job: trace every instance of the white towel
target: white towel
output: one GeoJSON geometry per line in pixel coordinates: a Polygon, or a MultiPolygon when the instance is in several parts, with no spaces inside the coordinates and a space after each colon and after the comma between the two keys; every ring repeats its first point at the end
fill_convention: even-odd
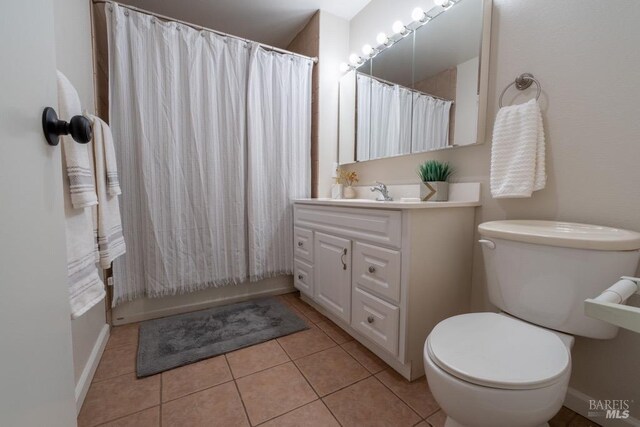
{"type": "MultiPolygon", "coordinates": [[[[95,187],[95,182],[91,170],[91,161],[89,155],[88,144],[79,144],[70,137],[62,138],[66,163],[66,171],[69,182],[69,189],[71,196],[73,207],[78,208],[92,206],[98,203],[95,187]]],[[[81,114],[81,108],[78,95],[74,87],[64,74],[59,71],[57,73],[57,81],[59,104],[59,118],[67,122],[75,115],[81,114]]]]}
{"type": "Polygon", "coordinates": [[[533,191],[542,190],[545,186],[546,181],[545,164],[545,141],[542,117],[538,102],[534,99],[523,104],[504,107],[499,110],[496,117],[493,133],[490,184],[492,196],[496,198],[516,198],[531,197],[533,191]]]}
{"type": "Polygon", "coordinates": [[[97,236],[100,264],[103,269],[108,269],[115,258],[125,253],[126,247],[122,231],[119,204],[117,195],[121,193],[118,181],[112,134],[107,124],[96,116],[88,116],[92,123],[93,133],[93,141],[94,167],[98,200],[98,204],[95,208],[95,217],[94,227],[97,231],[97,236]]]}
{"type": "MultiPolygon", "coordinates": [[[[67,251],[67,263],[71,313],[72,318],[79,317],[105,297],[104,286],[99,276],[96,264],[97,256],[97,246],[93,231],[91,207],[76,207],[73,202],[72,183],[71,179],[63,179],[64,189],[65,220],[67,251]]],[[[71,116],[81,114],[80,102],[77,93],[65,77],[64,91],[59,91],[58,107],[63,119],[67,119],[71,116]]],[[[75,148],[78,144],[69,136],[62,136],[63,168],[67,169],[69,159],[74,157],[77,153],[75,148]],[[68,150],[73,150],[74,154],[67,153],[68,150]]],[[[86,153],[88,161],[88,150],[84,144],[86,153]]],[[[60,76],[64,77],[61,73],[57,73],[60,81],[60,76]]],[[[87,163],[90,172],[91,164],[87,163]]],[[[95,200],[97,204],[97,197],[94,193],[95,200]]]]}

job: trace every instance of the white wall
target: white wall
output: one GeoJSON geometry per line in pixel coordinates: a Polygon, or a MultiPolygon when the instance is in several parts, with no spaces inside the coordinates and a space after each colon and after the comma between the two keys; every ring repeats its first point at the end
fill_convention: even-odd
{"type": "MultiPolygon", "coordinates": [[[[93,65],[91,36],[90,1],[86,0],[54,0],[56,62],[58,69],[68,77],[78,92],[84,110],[94,113],[93,65]]],[[[99,340],[106,324],[104,303],[99,303],[82,316],[72,321],[72,333],[75,379],[80,394],[82,375],[92,361],[91,357],[95,347],[101,344],[99,340]]]]}
{"type": "MultiPolygon", "coordinates": [[[[417,164],[429,158],[450,161],[456,170],[455,181],[483,182],[482,207],[477,210],[477,221],[513,218],[557,219],[623,227],[640,231],[640,124],[637,101],[640,97],[640,85],[633,79],[640,67],[639,42],[640,2],[625,1],[605,2],[598,0],[539,0],[535,1],[494,0],[490,70],[487,142],[490,138],[500,91],[521,72],[531,72],[541,81],[543,89],[541,100],[547,138],[547,187],[529,199],[511,200],[493,200],[488,193],[490,143],[433,153],[367,162],[349,167],[359,173],[362,183],[369,183],[377,179],[388,183],[417,182],[414,171],[417,164]]],[[[573,373],[570,386],[588,395],[602,399],[633,399],[631,414],[637,418],[640,414],[640,335],[622,331],[615,340],[601,341],[578,338],[573,353],[573,373]]],[[[408,15],[415,6],[428,4],[429,0],[374,0],[351,22],[350,43],[354,50],[389,26],[395,18],[408,15]]],[[[476,244],[472,290],[472,305],[477,310],[490,309],[486,297],[482,255],[476,244]]],[[[636,298],[631,302],[637,306],[640,301],[636,298]]]]}
{"type": "Polygon", "coordinates": [[[70,319],[66,266],[60,148],[48,146],[43,137],[41,118],[44,106],[57,106],[53,12],[53,4],[47,0],[4,2],[0,16],[0,55],[3,59],[0,83],[0,263],[0,336],[2,340],[0,354],[0,426],[75,426],[75,411],[70,319]]]}
{"type": "Polygon", "coordinates": [[[457,65],[456,82],[455,115],[454,130],[454,145],[467,145],[477,143],[478,96],[477,92],[478,84],[479,57],[476,57],[457,65]]]}
{"type": "Polygon", "coordinates": [[[349,54],[347,42],[349,38],[349,22],[343,19],[324,11],[320,11],[319,64],[319,101],[318,156],[319,160],[318,173],[318,197],[329,197],[337,158],[338,146],[337,142],[338,132],[338,120],[339,80],[342,75],[339,68],[340,64],[345,61],[349,54]]]}

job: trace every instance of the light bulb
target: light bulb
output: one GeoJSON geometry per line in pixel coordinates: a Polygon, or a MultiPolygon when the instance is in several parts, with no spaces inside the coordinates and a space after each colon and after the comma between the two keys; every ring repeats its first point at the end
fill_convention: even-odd
{"type": "Polygon", "coordinates": [[[397,21],[395,21],[392,26],[392,30],[397,34],[403,34],[406,30],[406,29],[403,23],[399,20],[397,21]]]}
{"type": "Polygon", "coordinates": [[[387,44],[389,40],[387,36],[384,32],[381,32],[377,35],[376,40],[379,45],[385,45],[387,44]]]}
{"type": "Polygon", "coordinates": [[[367,57],[371,55],[374,51],[373,47],[371,45],[367,44],[364,44],[362,48],[362,53],[367,57]]]}
{"type": "Polygon", "coordinates": [[[423,9],[419,7],[416,7],[412,12],[411,16],[413,20],[417,22],[421,22],[425,19],[426,15],[423,9]]]}
{"type": "Polygon", "coordinates": [[[443,7],[447,7],[449,5],[450,1],[451,0],[433,0],[434,4],[437,6],[443,7]]]}
{"type": "Polygon", "coordinates": [[[352,53],[349,57],[349,61],[351,64],[356,65],[360,63],[361,59],[359,55],[355,53],[352,53]]]}
{"type": "Polygon", "coordinates": [[[346,73],[350,68],[349,64],[345,63],[347,62],[342,62],[339,67],[341,72],[344,73],[346,73]]]}

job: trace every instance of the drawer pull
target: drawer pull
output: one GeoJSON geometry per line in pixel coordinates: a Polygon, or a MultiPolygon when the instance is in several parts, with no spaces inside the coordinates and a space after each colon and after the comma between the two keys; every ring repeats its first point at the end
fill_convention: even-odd
{"type": "Polygon", "coordinates": [[[347,254],[347,250],[345,247],[341,256],[341,262],[343,266],[343,270],[347,270],[347,265],[344,258],[347,254]]]}
{"type": "Polygon", "coordinates": [[[372,316],[368,316],[367,319],[368,323],[370,323],[370,324],[374,322],[374,317],[372,316]]]}
{"type": "Polygon", "coordinates": [[[301,241],[299,241],[298,244],[299,247],[302,247],[303,246],[303,242],[301,241]]]}
{"type": "Polygon", "coordinates": [[[298,279],[301,280],[303,280],[304,276],[303,278],[303,275],[298,275],[298,279]]]}
{"type": "Polygon", "coordinates": [[[371,273],[375,273],[376,269],[374,266],[369,266],[368,270],[370,274],[371,273]]]}

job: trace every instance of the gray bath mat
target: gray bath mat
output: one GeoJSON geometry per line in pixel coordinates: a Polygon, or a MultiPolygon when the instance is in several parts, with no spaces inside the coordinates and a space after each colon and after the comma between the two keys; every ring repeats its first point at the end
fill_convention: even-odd
{"type": "Polygon", "coordinates": [[[155,374],[171,369],[299,331],[308,329],[307,324],[283,304],[274,298],[265,298],[183,314],[144,322],[140,324],[137,360],[137,374],[138,378],[155,374]]]}

